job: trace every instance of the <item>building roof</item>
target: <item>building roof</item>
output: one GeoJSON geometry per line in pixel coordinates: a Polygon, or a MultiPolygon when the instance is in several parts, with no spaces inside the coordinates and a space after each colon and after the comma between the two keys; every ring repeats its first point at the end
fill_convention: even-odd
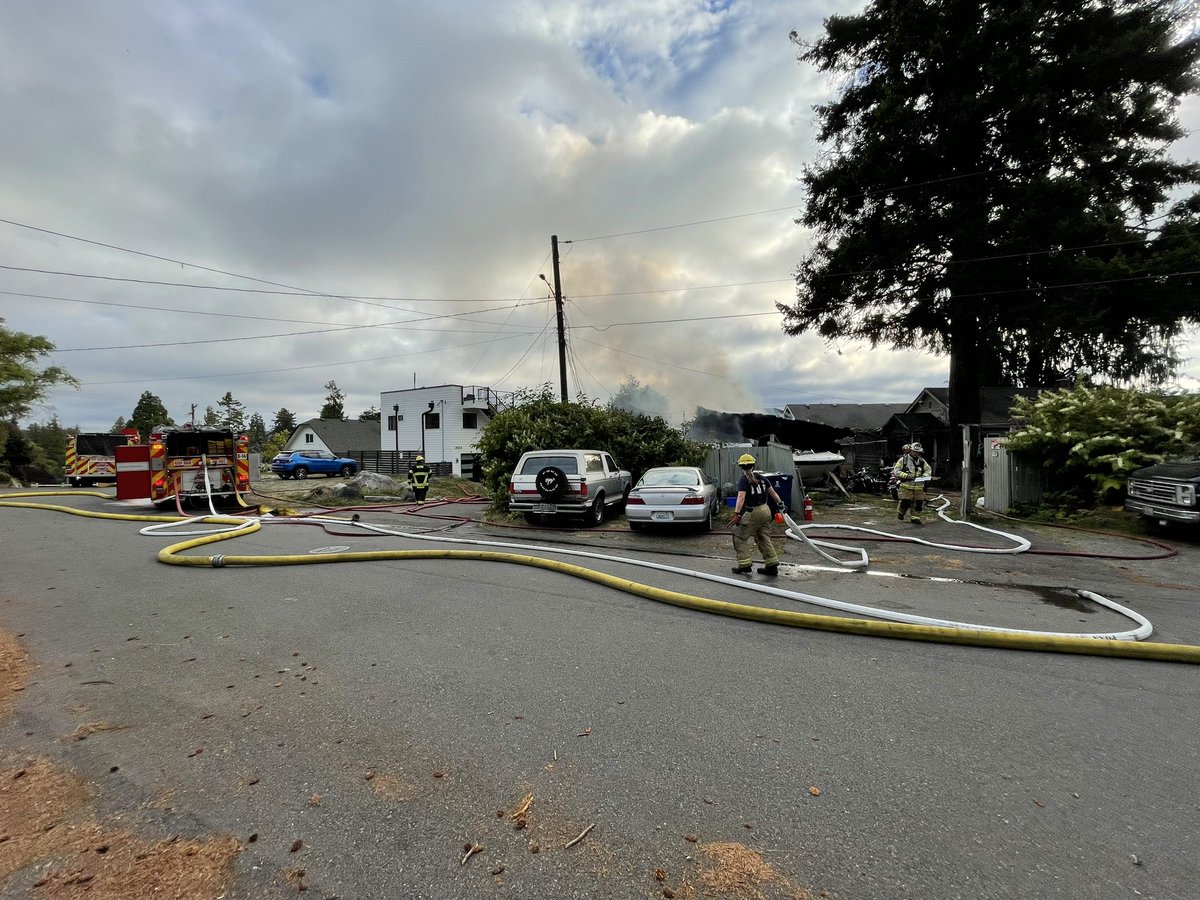
{"type": "Polygon", "coordinates": [[[996,388],[984,388],[981,392],[981,409],[980,424],[984,425],[997,424],[1009,424],[1013,422],[1011,411],[1017,397],[1035,398],[1044,389],[1038,388],[1022,388],[998,387],[996,388]]]}
{"type": "Polygon", "coordinates": [[[312,419],[300,424],[297,429],[307,427],[315,433],[325,445],[335,452],[367,450],[378,450],[380,442],[380,423],[376,421],[342,420],[334,419],[312,419]]]}
{"type": "Polygon", "coordinates": [[[919,413],[897,413],[890,418],[883,430],[888,434],[903,433],[911,435],[923,434],[936,431],[944,431],[947,426],[933,414],[926,412],[919,413]]]}
{"type": "Polygon", "coordinates": [[[903,403],[863,403],[859,404],[788,404],[786,408],[790,416],[796,420],[826,425],[836,428],[851,429],[855,431],[879,431],[892,415],[904,412],[911,404],[903,403]]]}
{"type": "MultiPolygon", "coordinates": [[[[980,425],[1012,424],[1011,409],[1017,397],[1035,398],[1044,388],[989,387],[985,387],[980,390],[980,425]]],[[[926,387],[913,402],[905,406],[902,411],[910,410],[917,406],[924,397],[928,396],[939,404],[944,410],[949,408],[949,389],[942,387],[926,387]]]]}

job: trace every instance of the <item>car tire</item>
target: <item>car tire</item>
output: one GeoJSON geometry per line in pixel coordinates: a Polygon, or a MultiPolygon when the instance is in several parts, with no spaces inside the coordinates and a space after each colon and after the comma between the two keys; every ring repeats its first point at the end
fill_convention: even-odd
{"type": "Polygon", "coordinates": [[[604,522],[606,509],[604,503],[604,495],[601,491],[596,496],[592,506],[587,511],[585,515],[585,524],[590,527],[595,527],[600,525],[604,522]]]}
{"type": "Polygon", "coordinates": [[[569,484],[566,474],[561,468],[554,466],[546,466],[539,471],[535,477],[535,486],[540,496],[547,502],[554,502],[563,496],[569,488],[569,484]]]}
{"type": "Polygon", "coordinates": [[[300,466],[295,469],[293,473],[293,478],[302,480],[307,478],[309,474],[308,467],[300,466]]]}
{"type": "Polygon", "coordinates": [[[701,531],[706,533],[713,531],[714,513],[712,506],[708,507],[706,516],[699,526],[701,531]]]}
{"type": "Polygon", "coordinates": [[[355,473],[355,468],[348,464],[341,467],[340,474],[342,478],[351,478],[355,473]]]}

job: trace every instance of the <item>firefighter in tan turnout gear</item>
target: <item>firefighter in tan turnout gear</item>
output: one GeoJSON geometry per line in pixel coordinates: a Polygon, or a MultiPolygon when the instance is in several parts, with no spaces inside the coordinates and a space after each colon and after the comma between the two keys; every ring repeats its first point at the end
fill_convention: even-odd
{"type": "Polygon", "coordinates": [[[760,473],[754,472],[755,458],[749,454],[744,454],[736,461],[743,474],[739,480],[737,498],[732,519],[736,564],[731,570],[738,574],[749,574],[752,570],[753,549],[756,545],[762,557],[764,565],[756,570],[761,574],[772,576],[778,575],[779,557],[770,535],[771,521],[782,521],[783,502],[767,479],[760,473]]]}
{"type": "Polygon", "coordinates": [[[423,455],[417,455],[408,475],[408,481],[413,489],[416,502],[425,502],[432,470],[426,465],[423,455]]]}
{"type": "Polygon", "coordinates": [[[922,456],[924,447],[918,442],[914,442],[898,460],[893,469],[898,481],[898,520],[903,521],[911,506],[912,509],[911,523],[921,524],[921,515],[926,497],[925,488],[932,475],[932,467],[922,456]]]}

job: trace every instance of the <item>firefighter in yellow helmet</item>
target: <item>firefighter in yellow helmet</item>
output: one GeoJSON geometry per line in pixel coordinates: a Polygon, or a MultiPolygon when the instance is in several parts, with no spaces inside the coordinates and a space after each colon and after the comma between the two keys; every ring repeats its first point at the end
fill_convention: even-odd
{"type": "Polygon", "coordinates": [[[926,484],[932,475],[932,469],[929,463],[922,457],[923,447],[918,441],[906,447],[906,452],[900,457],[894,467],[894,472],[898,480],[898,520],[903,521],[911,506],[912,509],[911,523],[921,524],[921,514],[924,505],[926,484]]]}
{"type": "Polygon", "coordinates": [[[749,574],[752,569],[753,548],[756,544],[765,564],[757,570],[760,574],[774,576],[778,574],[779,557],[769,532],[772,521],[783,507],[783,503],[773,487],[761,473],[755,472],[755,458],[748,453],[743,455],[736,461],[743,474],[739,480],[737,498],[732,519],[736,564],[731,570],[737,574],[749,574]]]}
{"type": "Polygon", "coordinates": [[[413,490],[416,501],[421,502],[425,501],[430,481],[431,471],[425,462],[423,455],[416,455],[414,464],[410,468],[407,480],[413,490]]]}

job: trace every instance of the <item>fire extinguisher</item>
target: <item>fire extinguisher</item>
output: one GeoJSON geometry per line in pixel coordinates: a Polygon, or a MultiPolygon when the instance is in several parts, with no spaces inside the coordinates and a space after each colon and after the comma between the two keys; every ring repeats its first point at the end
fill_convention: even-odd
{"type": "Polygon", "coordinates": [[[803,504],[803,519],[806,521],[813,521],[813,504],[810,496],[806,495],[803,504]]]}

